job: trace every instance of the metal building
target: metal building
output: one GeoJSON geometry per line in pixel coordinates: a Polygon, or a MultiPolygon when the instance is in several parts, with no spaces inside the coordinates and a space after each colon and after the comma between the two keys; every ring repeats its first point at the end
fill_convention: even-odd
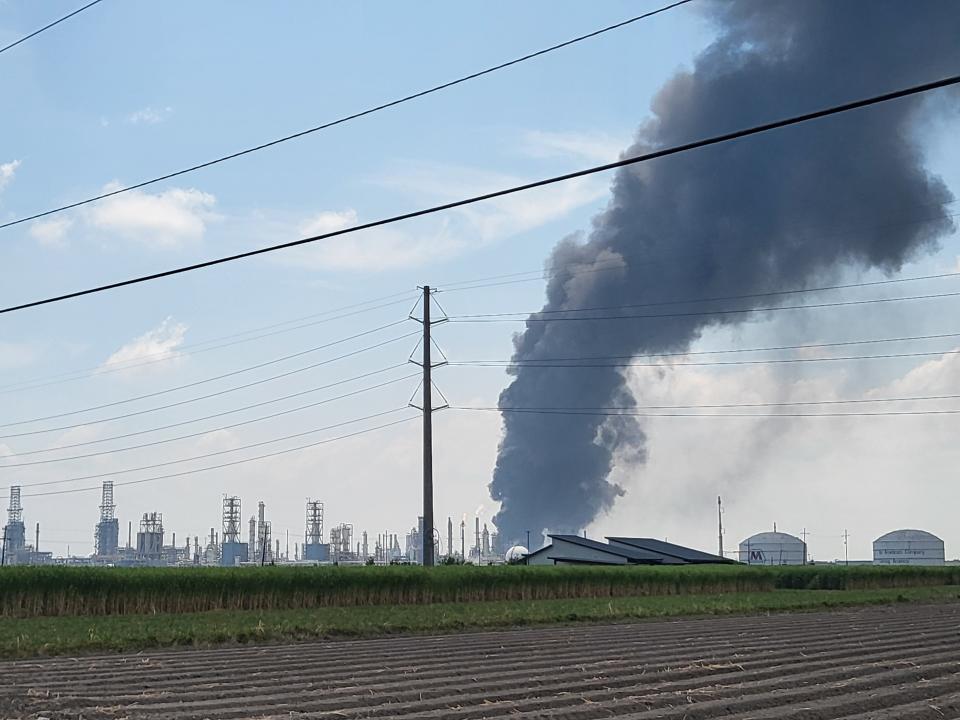
{"type": "Polygon", "coordinates": [[[3,530],[3,546],[0,550],[4,564],[18,564],[26,549],[25,526],[23,520],[23,509],[21,503],[21,486],[11,486],[10,490],[7,523],[3,530]]]}
{"type": "Polygon", "coordinates": [[[888,533],[876,539],[873,544],[873,564],[887,565],[942,566],[945,562],[945,554],[944,543],[940,538],[928,532],[915,529],[903,529],[888,533]]]}
{"type": "Polygon", "coordinates": [[[238,496],[223,497],[222,516],[222,541],[220,548],[219,560],[222,566],[231,567],[248,560],[249,552],[248,544],[241,541],[241,500],[238,496]]]}
{"type": "Polygon", "coordinates": [[[306,506],[305,542],[302,548],[303,559],[308,561],[325,562],[330,560],[330,545],[323,543],[323,523],[324,507],[323,502],[308,500],[306,506]]]}
{"type": "Polygon", "coordinates": [[[801,539],[789,534],[780,532],[763,532],[752,536],[742,541],[739,546],[739,558],[740,562],[752,565],[804,565],[807,561],[807,550],[806,543],[801,539]]]}
{"type": "Polygon", "coordinates": [[[99,558],[108,558],[117,556],[119,543],[119,522],[116,516],[116,506],[114,502],[114,486],[113,481],[103,481],[102,492],[102,499],[100,507],[100,518],[95,530],[95,556],[99,558]]]}
{"type": "Polygon", "coordinates": [[[137,535],[137,557],[141,559],[156,561],[160,560],[163,554],[163,542],[164,532],[161,513],[153,512],[151,513],[144,513],[140,523],[140,530],[137,535]]]}

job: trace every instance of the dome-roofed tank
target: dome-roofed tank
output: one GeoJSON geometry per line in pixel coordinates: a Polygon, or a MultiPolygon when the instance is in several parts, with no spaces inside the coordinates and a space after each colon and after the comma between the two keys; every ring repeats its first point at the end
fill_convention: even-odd
{"type": "Polygon", "coordinates": [[[801,565],[806,563],[806,545],[801,539],[789,534],[775,531],[758,533],[742,541],[739,546],[739,562],[755,565],[801,565]]]}
{"type": "Polygon", "coordinates": [[[524,558],[529,552],[527,548],[520,545],[509,547],[505,554],[505,561],[509,563],[512,562],[516,562],[524,558]]]}
{"type": "Polygon", "coordinates": [[[888,533],[876,539],[873,544],[874,564],[887,565],[921,565],[942,566],[945,561],[945,552],[943,540],[926,531],[914,529],[903,529],[888,533]]]}

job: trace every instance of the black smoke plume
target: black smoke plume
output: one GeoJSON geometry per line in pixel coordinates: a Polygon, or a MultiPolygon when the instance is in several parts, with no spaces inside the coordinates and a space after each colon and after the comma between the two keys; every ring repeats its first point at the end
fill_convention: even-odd
{"type": "MultiPolygon", "coordinates": [[[[943,182],[926,172],[913,134],[926,111],[947,108],[956,95],[941,91],[934,97],[902,100],[620,170],[613,179],[610,205],[596,217],[586,239],[565,239],[553,250],[545,310],[619,306],[673,299],[738,295],[817,286],[851,269],[877,268],[892,274],[913,257],[937,248],[937,238],[954,227],[943,204],[952,198],[943,182]]],[[[718,39],[699,55],[692,71],[678,74],[661,89],[652,104],[652,115],[626,153],[633,155],[951,75],[960,70],[960,3],[949,0],[744,0],[707,6],[719,30],[718,39]]],[[[502,506],[494,521],[505,541],[523,538],[527,529],[579,530],[611,507],[624,490],[607,479],[616,460],[643,461],[646,437],[636,419],[503,413],[504,430],[490,492],[502,506]]],[[[515,359],[615,356],[686,350],[709,325],[742,322],[746,316],[730,314],[621,321],[531,323],[515,340],[515,359]]],[[[513,368],[514,380],[500,396],[500,407],[582,407],[629,406],[634,402],[619,369],[513,368]]],[[[660,311],[760,307],[783,302],[782,296],[674,306],[660,311]]],[[[630,92],[630,77],[623,77],[624,92],[630,92]]]]}

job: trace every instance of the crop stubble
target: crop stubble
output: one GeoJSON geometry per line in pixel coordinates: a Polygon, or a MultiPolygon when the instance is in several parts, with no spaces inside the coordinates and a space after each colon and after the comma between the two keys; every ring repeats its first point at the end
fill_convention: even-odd
{"type": "Polygon", "coordinates": [[[101,718],[451,718],[462,720],[503,717],[585,720],[604,718],[788,718],[808,720],[827,718],[960,718],[960,603],[933,605],[907,605],[807,614],[674,620],[615,625],[590,625],[439,636],[320,642],[281,646],[169,651],[125,655],[0,663],[0,717],[101,718]]]}

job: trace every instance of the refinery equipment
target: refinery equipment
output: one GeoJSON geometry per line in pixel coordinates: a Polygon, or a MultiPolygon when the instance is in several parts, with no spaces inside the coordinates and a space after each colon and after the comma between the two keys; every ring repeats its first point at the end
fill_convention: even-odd
{"type": "Polygon", "coordinates": [[[249,545],[240,541],[241,525],[241,500],[238,496],[223,497],[222,514],[222,543],[220,547],[220,564],[224,566],[234,566],[249,559],[249,545]]]}
{"type": "Polygon", "coordinates": [[[323,524],[324,506],[322,502],[312,500],[308,500],[306,506],[305,540],[302,550],[303,560],[325,562],[330,560],[331,547],[323,542],[323,524]]]}
{"type": "Polygon", "coordinates": [[[114,486],[113,481],[103,481],[102,492],[102,499],[100,507],[100,518],[95,530],[95,556],[100,559],[114,558],[118,555],[119,537],[119,522],[116,516],[116,507],[114,501],[114,486]]]}
{"type": "Polygon", "coordinates": [[[3,564],[20,564],[26,561],[25,557],[27,550],[25,535],[25,526],[23,521],[21,499],[21,488],[13,485],[10,489],[7,523],[3,532],[3,546],[0,550],[3,564]]]}
{"type": "Polygon", "coordinates": [[[140,529],[137,535],[137,555],[138,559],[150,561],[159,561],[163,553],[163,539],[164,533],[161,513],[144,513],[140,523],[140,529]]]}
{"type": "Polygon", "coordinates": [[[341,524],[330,529],[330,552],[331,558],[335,561],[347,561],[355,559],[353,548],[353,528],[352,524],[341,523],[341,524]]]}
{"type": "Polygon", "coordinates": [[[256,526],[256,551],[252,559],[256,564],[267,564],[274,562],[274,555],[272,545],[272,523],[265,520],[265,503],[261,500],[258,504],[258,512],[256,526]]]}
{"type": "Polygon", "coordinates": [[[906,529],[890,532],[876,539],[873,544],[873,564],[890,565],[908,565],[941,566],[945,564],[945,553],[944,542],[938,537],[928,532],[914,529],[906,529]]]}

